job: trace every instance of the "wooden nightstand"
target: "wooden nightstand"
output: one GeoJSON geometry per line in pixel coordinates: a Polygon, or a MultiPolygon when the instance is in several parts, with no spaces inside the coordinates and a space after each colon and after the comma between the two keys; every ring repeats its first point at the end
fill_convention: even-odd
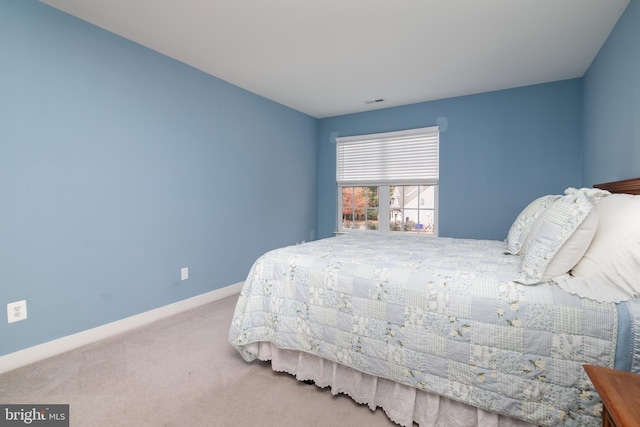
{"type": "Polygon", "coordinates": [[[640,426],[640,374],[638,374],[601,367],[589,365],[584,365],[584,368],[601,398],[603,402],[603,427],[623,427],[640,426]]]}

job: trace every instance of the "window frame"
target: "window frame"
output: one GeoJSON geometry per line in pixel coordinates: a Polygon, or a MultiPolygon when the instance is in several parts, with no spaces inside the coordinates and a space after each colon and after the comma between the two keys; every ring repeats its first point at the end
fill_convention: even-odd
{"type": "Polygon", "coordinates": [[[337,218],[337,233],[355,232],[360,233],[376,232],[389,233],[404,233],[421,234],[429,236],[438,236],[439,225],[438,214],[438,193],[439,185],[429,184],[412,183],[412,184],[402,186],[430,186],[434,188],[433,233],[425,233],[409,231],[392,231],[389,226],[391,221],[390,215],[391,213],[391,202],[390,189],[394,185],[369,185],[368,187],[378,187],[378,229],[370,229],[368,228],[363,230],[343,227],[343,220],[342,187],[356,187],[354,186],[338,186],[338,199],[336,216],[337,218]]]}
{"type": "MultiPolygon", "coordinates": [[[[434,188],[433,212],[433,233],[420,233],[429,236],[438,236],[439,167],[439,126],[430,127],[391,132],[336,138],[336,174],[337,196],[336,229],[338,233],[353,232],[371,232],[394,233],[389,228],[390,223],[391,201],[390,188],[397,186],[430,186],[434,188]],[[415,163],[420,169],[418,173],[421,177],[417,179],[412,179],[405,175],[404,165],[407,155],[396,164],[399,174],[392,176],[372,176],[370,172],[376,169],[368,164],[364,164],[363,175],[345,173],[345,168],[341,161],[341,155],[345,156],[343,144],[374,143],[380,147],[384,144],[399,141],[409,141],[410,145],[413,138],[422,141],[428,147],[418,146],[418,152],[423,153],[425,157],[420,157],[415,163]],[[378,230],[367,229],[363,230],[343,228],[343,188],[378,187],[378,230]],[[422,136],[426,137],[425,141],[420,140],[422,136]]],[[[386,147],[381,149],[386,155],[380,155],[374,151],[367,151],[364,155],[369,159],[374,156],[374,165],[387,169],[386,147]]],[[[418,233],[411,231],[398,231],[404,233],[418,233]]],[[[359,163],[360,159],[356,158],[355,163],[359,163]]],[[[409,160],[410,168],[413,163],[409,160]]]]}

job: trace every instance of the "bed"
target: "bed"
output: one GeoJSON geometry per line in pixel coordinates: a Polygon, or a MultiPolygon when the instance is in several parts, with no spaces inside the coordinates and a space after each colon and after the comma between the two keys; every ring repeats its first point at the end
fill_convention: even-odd
{"type": "Polygon", "coordinates": [[[563,195],[546,195],[533,200],[516,218],[505,241],[458,239],[405,234],[353,233],[273,250],[260,257],[253,265],[239,297],[229,332],[229,341],[246,361],[268,360],[275,371],[287,372],[320,387],[331,387],[332,394],[343,393],[374,410],[379,406],[393,422],[405,426],[477,425],[482,426],[600,426],[602,403],[582,367],[585,363],[640,373],[640,196],[640,178],[580,189],[568,188],[563,195]]]}

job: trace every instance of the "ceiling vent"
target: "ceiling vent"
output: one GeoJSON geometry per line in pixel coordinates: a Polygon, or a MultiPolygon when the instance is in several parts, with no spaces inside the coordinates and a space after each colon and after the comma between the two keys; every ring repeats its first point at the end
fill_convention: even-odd
{"type": "Polygon", "coordinates": [[[363,102],[368,105],[380,103],[384,102],[385,100],[381,98],[376,99],[363,102]]]}

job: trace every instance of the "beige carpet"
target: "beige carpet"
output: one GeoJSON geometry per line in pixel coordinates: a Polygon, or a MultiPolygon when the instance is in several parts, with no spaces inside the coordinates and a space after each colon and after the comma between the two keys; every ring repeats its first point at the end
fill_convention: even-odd
{"type": "Polygon", "coordinates": [[[0,375],[0,403],[41,404],[70,404],[70,423],[71,427],[116,426],[363,426],[395,426],[380,409],[373,411],[343,395],[333,396],[329,390],[298,382],[293,376],[273,372],[267,362],[246,363],[228,343],[227,335],[237,295],[197,308],[121,335],[0,375]]]}

